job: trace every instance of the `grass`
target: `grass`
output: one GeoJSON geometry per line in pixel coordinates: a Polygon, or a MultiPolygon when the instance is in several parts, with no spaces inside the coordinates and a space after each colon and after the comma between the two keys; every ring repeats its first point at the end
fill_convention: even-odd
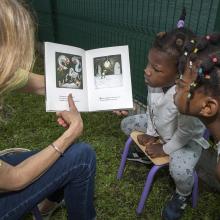
{"type": "MultiPolygon", "coordinates": [[[[120,131],[120,124],[121,118],[114,115],[110,112],[101,112],[97,113],[86,113],[82,114],[84,122],[84,131],[83,135],[80,139],[89,143],[94,147],[97,155],[97,170],[96,181],[95,204],[97,212],[97,220],[132,220],[136,219],[155,220],[160,219],[160,213],[166,200],[169,198],[174,189],[174,185],[170,177],[167,169],[163,169],[158,173],[148,200],[146,203],[142,216],[137,217],[135,212],[143,187],[149,167],[144,165],[128,162],[125,171],[124,175],[121,181],[116,180],[117,171],[120,161],[120,152],[124,145],[126,138],[124,134],[120,131]]],[[[7,111],[5,115],[6,123],[0,123],[0,149],[12,147],[23,147],[31,149],[42,149],[63,133],[63,129],[57,126],[55,113],[45,113],[45,101],[43,97],[25,94],[12,93],[6,97],[5,102],[7,111]],[[13,108],[7,108],[8,105],[13,108]]],[[[213,191],[200,181],[200,186],[199,193],[200,193],[198,206],[194,211],[189,205],[184,215],[183,220],[214,220],[220,218],[220,194],[213,191]]],[[[55,213],[52,219],[57,220],[62,220],[66,219],[66,212],[64,208],[55,213]]],[[[43,72],[42,60],[39,58],[35,67],[35,72],[43,72]]],[[[27,219],[32,219],[28,216],[27,219]]]]}

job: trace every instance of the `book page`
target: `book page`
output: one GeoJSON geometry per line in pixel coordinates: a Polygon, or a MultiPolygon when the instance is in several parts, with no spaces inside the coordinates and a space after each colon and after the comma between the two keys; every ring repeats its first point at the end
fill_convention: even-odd
{"type": "Polygon", "coordinates": [[[88,111],[87,90],[86,66],[85,53],[83,49],[71,46],[47,42],[45,42],[45,66],[46,88],[46,111],[58,111],[69,110],[67,98],[71,92],[78,111],[88,111]]]}
{"type": "Polygon", "coordinates": [[[117,47],[112,47],[95,49],[86,51],[87,78],[88,84],[88,94],[89,110],[92,111],[108,110],[119,109],[133,109],[132,89],[131,82],[130,66],[129,57],[128,46],[115,46],[117,47]]]}

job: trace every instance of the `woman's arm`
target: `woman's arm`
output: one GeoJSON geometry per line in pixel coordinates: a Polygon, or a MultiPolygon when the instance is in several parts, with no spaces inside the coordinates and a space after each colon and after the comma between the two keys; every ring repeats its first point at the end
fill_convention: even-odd
{"type": "Polygon", "coordinates": [[[35,73],[30,73],[29,76],[27,84],[21,89],[19,90],[23,92],[34,93],[40,95],[45,95],[45,79],[44,75],[34,74],[35,73]]]}
{"type": "MultiPolygon", "coordinates": [[[[1,160],[0,173],[0,191],[12,191],[19,190],[25,187],[30,184],[35,180],[47,170],[48,170],[53,163],[60,157],[60,153],[50,145],[38,153],[25,160],[16,166],[12,166],[2,161],[1,160]]],[[[63,134],[63,135],[52,143],[63,153],[77,137],[81,134],[83,127],[83,123],[80,114],[77,110],[74,104],[71,96],[69,96],[68,99],[70,107],[70,112],[64,111],[58,114],[59,118],[62,118],[69,127],[63,134]]]]}

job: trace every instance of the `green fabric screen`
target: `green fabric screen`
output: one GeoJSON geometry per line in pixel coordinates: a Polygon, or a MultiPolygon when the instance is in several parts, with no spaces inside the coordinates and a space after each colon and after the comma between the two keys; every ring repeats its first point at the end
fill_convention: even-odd
{"type": "Polygon", "coordinates": [[[187,14],[186,19],[186,26],[201,35],[216,30],[220,30],[220,0],[146,0],[100,0],[28,0],[31,4],[36,12],[39,25],[38,28],[39,41],[49,41],[76,46],[85,49],[89,49],[120,45],[129,45],[132,80],[133,94],[134,98],[142,103],[146,103],[147,96],[143,78],[143,71],[146,65],[146,56],[156,33],[162,31],[167,31],[175,27],[183,6],[185,6],[187,14]]]}

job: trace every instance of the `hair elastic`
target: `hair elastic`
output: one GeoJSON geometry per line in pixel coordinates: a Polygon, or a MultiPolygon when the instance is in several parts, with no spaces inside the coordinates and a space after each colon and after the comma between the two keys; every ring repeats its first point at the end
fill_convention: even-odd
{"type": "Polygon", "coordinates": [[[179,20],[177,24],[177,28],[183,28],[185,23],[184,20],[179,20]]]}
{"type": "Polygon", "coordinates": [[[180,29],[178,28],[183,28],[185,24],[184,20],[185,22],[186,10],[184,6],[182,9],[182,11],[181,15],[177,23],[177,28],[180,29]]]}

